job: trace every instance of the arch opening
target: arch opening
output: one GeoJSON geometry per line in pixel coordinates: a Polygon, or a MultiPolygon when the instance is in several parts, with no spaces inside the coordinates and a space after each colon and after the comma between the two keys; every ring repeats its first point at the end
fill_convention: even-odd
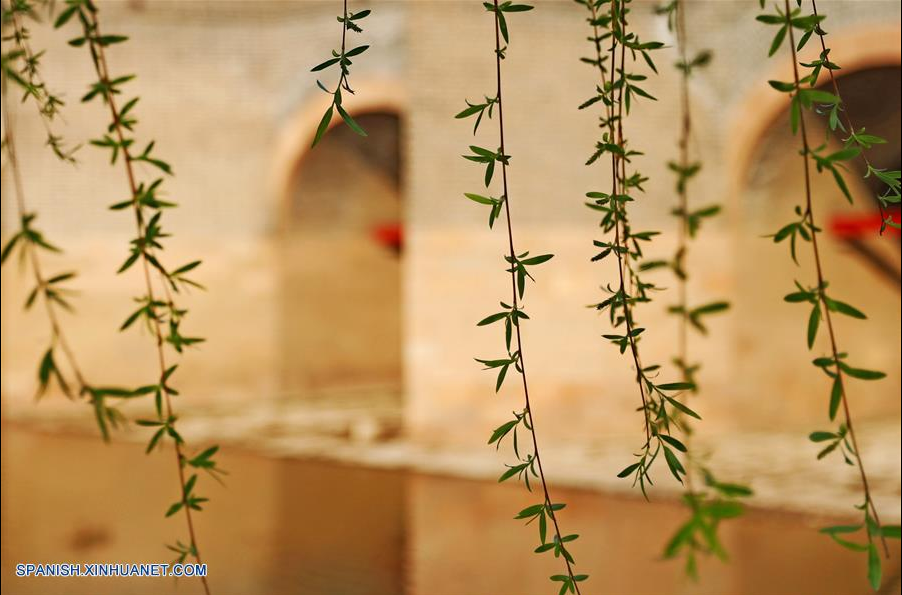
{"type": "MultiPolygon", "coordinates": [[[[748,403],[756,402],[755,394],[776,393],[783,395],[770,412],[794,424],[824,414],[823,394],[811,388],[822,385],[823,376],[811,366],[801,366],[797,351],[802,348],[807,314],[795,304],[774,305],[775,297],[792,293],[794,279],[806,287],[815,284],[810,244],[800,240],[796,247],[799,266],[791,260],[789,242],[770,244],[760,236],[773,233],[797,217],[792,209],[805,203],[804,179],[799,137],[790,131],[788,104],[750,147],[749,167],[739,179],[742,199],[735,206],[741,229],[736,242],[736,336],[742,355],[736,375],[755,379],[762,360],[770,362],[769,377],[744,389],[748,403]]],[[[844,178],[855,203],[849,203],[829,172],[818,173],[812,168],[811,189],[817,223],[822,230],[819,245],[831,296],[854,305],[880,324],[835,317],[833,321],[842,340],[842,348],[870,368],[892,371],[895,367],[889,355],[899,340],[900,243],[898,234],[878,235],[880,215],[875,193],[882,190],[862,175],[867,171],[861,159],[845,162],[844,178]]],[[[899,128],[901,114],[899,102],[886,99],[900,96],[900,67],[896,65],[870,67],[844,74],[837,82],[853,124],[888,140],[867,154],[874,167],[898,169],[901,142],[899,128]]],[[[873,387],[871,397],[856,404],[859,417],[877,419],[897,412],[898,375],[893,372],[885,385],[873,387]]],[[[830,130],[826,118],[806,113],[809,142],[813,148],[825,144],[827,154],[842,148],[846,132],[830,130]]],[[[826,335],[820,333],[812,357],[829,351],[826,335]]],[[[824,90],[833,91],[826,74],[820,84],[824,90]]]]}
{"type": "Polygon", "coordinates": [[[316,148],[301,155],[292,169],[286,185],[280,238],[282,307],[281,350],[283,361],[281,376],[283,393],[307,400],[327,394],[330,401],[363,399],[367,406],[382,405],[392,410],[400,409],[403,377],[402,348],[402,311],[403,203],[402,199],[401,120],[397,111],[379,110],[353,114],[370,136],[360,137],[339,121],[328,131],[316,148]]]}

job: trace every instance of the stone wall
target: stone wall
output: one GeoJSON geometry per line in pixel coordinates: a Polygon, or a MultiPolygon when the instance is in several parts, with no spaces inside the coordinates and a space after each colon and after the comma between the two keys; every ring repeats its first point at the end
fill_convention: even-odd
{"type": "MultiPolygon", "coordinates": [[[[337,43],[336,2],[109,2],[101,3],[106,31],[128,34],[133,40],[109,50],[113,72],[139,74],[131,90],[141,95],[139,137],[153,138],[178,175],[168,183],[168,194],[183,205],[166,223],[177,236],[166,251],[174,262],[200,255],[206,260],[200,276],[210,291],[190,296],[191,329],[210,340],[181,367],[179,385],[189,403],[275,399],[285,395],[281,369],[292,364],[286,350],[283,264],[291,257],[281,239],[291,178],[321,113],[322,100],[308,71],[337,43]]],[[[402,114],[405,247],[402,269],[404,395],[407,430],[419,441],[449,444],[482,440],[522,399],[513,382],[493,397],[493,379],[471,360],[504,352],[498,329],[474,326],[508,295],[502,231],[485,229],[485,214],[461,195],[482,188],[479,170],[458,157],[471,142],[471,126],[452,117],[464,104],[493,92],[492,21],[476,2],[438,0],[431,2],[376,2],[361,42],[373,45],[355,64],[358,96],[347,101],[352,110],[392,109],[402,114]]],[[[766,61],[767,31],[754,21],[755,3],[691,2],[690,34],[717,57],[693,85],[697,151],[706,168],[692,187],[694,204],[723,202],[727,213],[705,229],[690,258],[693,302],[728,296],[735,308],[711,323],[711,337],[690,347],[706,364],[698,407],[714,435],[741,429],[810,429],[825,418],[827,384],[809,365],[804,343],[804,313],[781,300],[797,275],[782,247],[763,240],[801,192],[794,149],[765,140],[784,107],[764,81],[787,76],[786,57],[766,61]],[[776,179],[751,184],[753,165],[774,150],[786,153],[775,161],[776,179]]],[[[603,436],[635,435],[641,423],[629,363],[601,338],[609,325],[586,307],[615,276],[611,263],[591,264],[597,220],[582,204],[584,192],[609,185],[604,168],[581,166],[596,139],[593,114],[574,109],[592,92],[596,76],[576,58],[588,51],[583,9],[570,1],[542,1],[530,14],[511,16],[512,39],[504,74],[512,204],[519,248],[557,255],[540,269],[525,303],[533,319],[523,328],[535,405],[543,437],[589,444],[603,436]]],[[[41,145],[40,127],[27,106],[12,105],[29,200],[47,234],[68,251],[50,261],[53,269],[79,268],[79,315],[67,319],[87,373],[102,384],[143,383],[152,372],[149,340],[139,332],[115,332],[141,282],[131,274],[113,277],[132,229],[127,216],[106,211],[106,205],[124,198],[125,180],[100,151],[85,146],[77,170],[58,164],[41,145]]],[[[862,366],[884,369],[891,376],[880,384],[853,384],[854,408],[862,418],[899,420],[899,287],[874,276],[837,243],[826,247],[833,290],[872,315],[866,323],[840,324],[841,341],[862,366]]],[[[678,107],[672,49],[660,56],[661,73],[646,86],[660,101],[638,105],[628,124],[633,143],[647,154],[636,161],[651,178],[645,197],[632,211],[637,227],[672,231],[673,179],[663,164],[675,154],[678,107]]],[[[854,67],[899,64],[899,3],[870,1],[823,3],[838,62],[854,67]]],[[[40,313],[20,314],[27,288],[14,265],[3,269],[2,389],[5,409],[31,408],[36,363],[47,336],[40,313]]],[[[92,74],[86,55],[43,26],[35,26],[35,47],[47,48],[45,76],[68,100],[63,131],[71,141],[83,142],[103,129],[101,106],[77,102],[92,74]]],[[[648,335],[642,342],[645,361],[669,362],[676,333],[675,322],[663,313],[668,293],[638,313],[648,335]]],[[[674,41],[648,1],[635,2],[635,23],[642,36],[674,41]]],[[[5,168],[2,231],[6,238],[16,222],[5,168]]],[[[489,147],[497,141],[491,122],[485,123],[477,141],[489,147]]],[[[825,209],[844,208],[823,179],[825,209]]],[[[668,233],[653,248],[660,257],[670,253],[672,238],[668,233]]],[[[46,410],[70,406],[60,399],[47,399],[46,410]]],[[[316,324],[316,312],[305,312],[304,324],[316,324]]]]}
{"type": "MultiPolygon", "coordinates": [[[[296,172],[324,107],[310,67],[322,61],[339,42],[341,27],[334,19],[341,6],[330,2],[126,2],[99,2],[105,31],[127,34],[131,41],[110,48],[108,58],[114,74],[138,73],[127,92],[140,95],[138,143],[155,138],[158,153],[172,163],[177,176],[167,181],[167,197],[181,206],[164,220],[175,238],[166,249],[167,263],[204,258],[197,276],[209,289],[188,296],[184,304],[192,309],[185,328],[209,340],[183,360],[178,383],[186,396],[184,406],[230,400],[255,401],[297,396],[296,382],[284,381],[285,369],[303,367],[300,353],[290,362],[292,337],[307,320],[322,321],[313,310],[291,318],[283,313],[299,280],[291,268],[299,269],[298,242],[284,236],[296,172]]],[[[141,331],[117,333],[143,283],[137,273],[114,276],[134,229],[129,214],[109,212],[106,206],[122,199],[128,188],[121,166],[109,167],[107,154],[90,146],[81,148],[76,169],[59,163],[42,145],[45,136],[30,104],[10,103],[30,208],[38,212],[40,228],[67,252],[45,259],[50,270],[79,270],[77,315],[65,319],[89,380],[102,384],[143,384],[153,372],[152,343],[141,331]]],[[[20,308],[31,286],[14,264],[3,268],[2,388],[6,410],[32,410],[38,358],[46,347],[47,326],[40,310],[23,315],[20,308]]],[[[34,48],[47,48],[43,71],[48,83],[68,100],[59,130],[70,142],[85,144],[104,130],[107,114],[101,103],[80,104],[79,100],[94,75],[87,52],[65,44],[77,31],[71,27],[59,33],[42,24],[33,24],[34,48]]],[[[382,2],[358,39],[373,46],[359,61],[354,73],[365,88],[392,87],[373,101],[367,96],[354,106],[395,110],[404,86],[407,3],[382,2]]],[[[10,177],[4,156],[2,228],[4,240],[18,224],[10,177]]],[[[71,407],[61,399],[49,398],[40,405],[47,412],[71,407]]],[[[336,261],[353,263],[358,249],[352,241],[336,261]]],[[[398,377],[398,355],[388,355],[391,377],[398,377]]]]}
{"type": "MultiPolygon", "coordinates": [[[[692,188],[692,204],[724,203],[726,213],[704,229],[689,258],[693,278],[689,296],[696,304],[727,296],[734,303],[731,313],[712,319],[710,339],[691,341],[690,350],[706,364],[700,378],[705,390],[695,405],[706,419],[703,430],[719,435],[738,429],[806,429],[825,420],[828,383],[810,364],[804,341],[805,312],[782,301],[796,276],[808,281],[810,268],[794,269],[784,248],[760,238],[775,231],[802,195],[800,164],[791,138],[765,144],[765,134],[785,108],[779,95],[768,91],[767,79],[788,77],[788,57],[765,59],[769,32],[755,21],[756,5],[731,2],[693,2],[689,4],[688,24],[696,48],[713,47],[715,60],[692,85],[696,127],[692,147],[706,165],[692,188]],[[777,179],[750,190],[750,170],[763,153],[785,155],[774,159],[777,179]]],[[[538,284],[528,289],[525,304],[532,319],[524,328],[525,351],[540,434],[553,443],[570,440],[586,443],[636,433],[642,424],[630,361],[600,337],[611,327],[584,305],[600,301],[601,287],[617,278],[612,263],[590,264],[598,219],[582,205],[585,191],[610,187],[604,166],[582,167],[598,135],[593,115],[574,108],[592,93],[596,75],[576,58],[589,52],[583,9],[569,2],[544,2],[532,13],[511,16],[512,42],[503,66],[507,152],[512,155],[510,190],[518,250],[557,254],[537,271],[538,284]]],[[[505,351],[499,328],[477,328],[474,324],[510,294],[501,256],[507,245],[502,231],[488,231],[484,212],[462,197],[462,192],[482,189],[481,172],[463,159],[438,158],[463,153],[472,141],[470,125],[449,125],[449,115],[494,89],[491,20],[466,2],[423,2],[411,16],[414,30],[432,33],[412,36],[410,80],[431,82],[412,86],[410,186],[412,238],[407,279],[408,337],[407,341],[408,423],[425,441],[470,440],[485,436],[523,402],[518,382],[509,382],[497,397],[493,395],[494,374],[481,371],[472,358],[502,357],[505,351]],[[454,31],[470,40],[464,47],[439,31],[454,31]],[[455,60],[438,60],[453,43],[455,60]]],[[[826,255],[832,290],[865,308],[872,318],[861,325],[838,321],[844,348],[868,366],[888,371],[889,379],[878,384],[853,383],[851,390],[855,412],[864,419],[899,419],[899,286],[884,280],[856,261],[843,246],[829,240],[826,255]]],[[[638,104],[626,125],[634,147],[646,153],[635,161],[650,178],[644,198],[630,207],[636,229],[672,230],[673,178],[663,165],[675,155],[679,108],[673,50],[664,50],[658,60],[662,72],[645,87],[660,100],[638,104]]],[[[831,3],[824,6],[836,62],[859,67],[899,63],[899,29],[882,25],[898,22],[898,3],[831,3]]],[[[668,363],[675,349],[676,323],[662,311],[673,299],[665,292],[654,305],[639,308],[644,363],[668,363]]],[[[648,2],[636,2],[634,21],[641,37],[675,42],[648,2]]],[[[818,201],[825,217],[845,206],[829,180],[818,179],[818,201]]],[[[476,144],[495,147],[498,131],[491,122],[481,128],[476,144]]],[[[655,242],[654,255],[672,254],[672,232],[655,242]]],[[[674,285],[665,272],[656,277],[664,285],[674,285]]],[[[898,266],[898,244],[889,250],[898,266]]]]}

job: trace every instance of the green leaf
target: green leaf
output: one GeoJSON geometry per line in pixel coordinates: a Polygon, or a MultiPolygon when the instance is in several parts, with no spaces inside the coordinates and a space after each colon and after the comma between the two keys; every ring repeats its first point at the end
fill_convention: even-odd
{"type": "Polygon", "coordinates": [[[489,205],[493,205],[497,202],[494,199],[480,195],[471,193],[463,193],[469,199],[480,204],[489,205]]]}
{"type": "Polygon", "coordinates": [[[663,448],[666,462],[673,476],[681,483],[682,483],[681,475],[686,473],[684,468],[677,457],[669,447],[665,446],[663,448]]]}
{"type": "Polygon", "coordinates": [[[839,98],[831,93],[815,89],[800,89],[800,94],[804,101],[827,104],[835,104],[840,102],[839,98]]]}
{"type": "Polygon", "coordinates": [[[668,383],[657,385],[657,389],[668,391],[679,391],[692,390],[695,388],[695,384],[688,382],[678,382],[674,383],[668,383]]]}
{"type": "Polygon", "coordinates": [[[545,508],[545,503],[530,506],[520,511],[517,516],[513,517],[516,519],[521,519],[530,518],[535,516],[541,513],[545,508]]]}
{"type": "Polygon", "coordinates": [[[340,115],[345,122],[353,131],[359,135],[364,137],[368,136],[366,132],[344,109],[340,104],[336,104],[335,108],[336,107],[340,115]]]}
{"type": "Polygon", "coordinates": [[[641,463],[635,463],[628,466],[621,471],[617,475],[618,478],[624,478],[630,476],[636,469],[640,467],[641,463]]]}
{"type": "Polygon", "coordinates": [[[165,432],[165,428],[161,427],[154,434],[148,444],[144,453],[149,454],[153,450],[165,432]]]}
{"type": "Polygon", "coordinates": [[[491,444],[498,441],[509,433],[520,421],[517,419],[505,423],[495,429],[488,443],[491,444]]]}
{"type": "Polygon", "coordinates": [[[834,152],[826,157],[829,161],[844,161],[851,160],[857,157],[861,152],[861,150],[855,147],[851,147],[834,152]]]}
{"type": "Polygon", "coordinates": [[[864,369],[854,368],[840,361],[839,366],[846,374],[854,378],[865,380],[878,380],[883,378],[887,375],[883,372],[864,369]]]}
{"type": "Polygon", "coordinates": [[[786,295],[783,300],[790,303],[798,303],[812,300],[813,294],[806,292],[797,292],[786,295]]]}
{"type": "Polygon", "coordinates": [[[69,6],[61,12],[54,23],[54,28],[59,28],[66,24],[71,18],[79,9],[79,4],[74,4],[69,6]]]}
{"type": "Polygon", "coordinates": [[[8,257],[12,252],[18,242],[22,237],[22,233],[17,233],[11,237],[7,244],[3,247],[2,252],[0,255],[0,264],[4,263],[8,257]]]}
{"type": "Polygon", "coordinates": [[[753,490],[746,486],[740,484],[730,483],[714,482],[710,483],[711,487],[719,492],[724,496],[733,498],[738,497],[748,497],[753,495],[753,490]]]}
{"type": "Polygon", "coordinates": [[[483,326],[488,325],[503,319],[507,318],[509,314],[508,312],[501,312],[496,314],[491,315],[481,320],[477,324],[477,326],[483,326]]]}
{"type": "Polygon", "coordinates": [[[840,378],[835,376],[832,386],[829,407],[829,417],[832,422],[835,418],[842,399],[842,384],[840,378]]]}
{"type": "Polygon", "coordinates": [[[838,312],[857,319],[865,319],[868,317],[859,310],[848,304],[840,301],[829,298],[825,298],[828,308],[832,311],[838,312]]]}
{"type": "Polygon", "coordinates": [[[50,378],[56,367],[53,356],[53,349],[51,348],[46,351],[41,360],[38,371],[38,376],[40,385],[38,393],[40,397],[46,390],[49,384],[50,378]]]}
{"type": "Polygon", "coordinates": [[[819,304],[815,304],[811,312],[808,323],[807,338],[808,349],[813,348],[814,341],[815,341],[821,316],[819,304]]]}
{"type": "Polygon", "coordinates": [[[872,588],[876,591],[880,589],[882,582],[882,570],[880,556],[874,543],[870,543],[868,547],[868,578],[872,588]]]}
{"type": "Polygon", "coordinates": [[[486,104],[477,104],[475,105],[470,105],[465,109],[455,115],[455,119],[462,119],[481,112],[486,108],[486,104]]]}
{"type": "Polygon", "coordinates": [[[555,256],[552,254],[545,254],[537,256],[524,259],[520,261],[523,265],[531,266],[540,264],[546,262],[555,256]]]}
{"type": "Polygon", "coordinates": [[[329,67],[330,66],[339,62],[340,58],[332,58],[325,61],[312,68],[311,72],[319,71],[329,67]]]}
{"type": "Polygon", "coordinates": [[[509,364],[505,364],[507,365],[502,366],[500,370],[496,381],[496,385],[495,389],[496,393],[500,391],[501,386],[502,386],[507,373],[509,368],[509,364]]]}
{"type": "Polygon", "coordinates": [[[346,52],[345,55],[347,57],[352,57],[361,54],[367,50],[371,46],[367,45],[363,45],[354,48],[346,52]]]}
{"type": "Polygon", "coordinates": [[[219,445],[215,445],[209,447],[188,462],[193,466],[199,466],[201,467],[210,466],[211,463],[215,464],[210,460],[213,455],[217,453],[219,449],[219,445]]]}
{"type": "Polygon", "coordinates": [[[692,312],[696,315],[704,315],[723,312],[730,308],[730,304],[727,302],[720,301],[722,302],[715,302],[695,308],[692,312]]]}
{"type": "Polygon", "coordinates": [[[183,502],[179,501],[171,505],[167,511],[165,515],[166,517],[170,517],[177,513],[183,506],[183,502]]]}
{"type": "Polygon", "coordinates": [[[830,170],[832,174],[837,185],[850,204],[854,202],[848,186],[836,167],[831,167],[830,170]]]}
{"type": "Polygon", "coordinates": [[[775,15],[766,14],[762,15],[758,15],[755,19],[759,22],[770,25],[784,25],[786,21],[785,17],[781,15],[775,15]]]}
{"type": "Polygon", "coordinates": [[[510,467],[499,477],[498,482],[499,483],[503,482],[518,474],[524,467],[517,465],[516,466],[510,467]]]}
{"type": "Polygon", "coordinates": [[[774,80],[769,80],[768,83],[771,87],[781,92],[789,93],[795,90],[795,84],[790,82],[785,82],[774,80]]]}
{"type": "Polygon", "coordinates": [[[139,317],[147,312],[147,307],[141,307],[130,315],[123,323],[120,327],[120,332],[130,327],[139,317]]]}
{"type": "Polygon", "coordinates": [[[673,407],[685,414],[695,418],[701,420],[700,416],[690,408],[676,400],[666,395],[665,398],[673,407]]]}
{"type": "Polygon", "coordinates": [[[128,40],[128,36],[116,35],[104,35],[94,39],[100,45],[105,47],[111,45],[118,43],[122,43],[128,40]]]}
{"type": "Polygon", "coordinates": [[[738,502],[726,501],[716,501],[707,505],[705,509],[706,512],[713,517],[720,519],[727,518],[734,518],[742,515],[744,509],[743,505],[738,502]]]}
{"type": "Polygon", "coordinates": [[[772,56],[778,51],[784,40],[788,29],[785,26],[779,29],[772,42],[768,52],[768,56],[772,56]]]}
{"type": "Polygon", "coordinates": [[[664,554],[664,558],[672,558],[676,556],[682,546],[685,544],[691,543],[691,539],[695,531],[696,523],[694,519],[683,524],[672,537],[665,547],[664,554]]]}
{"type": "Polygon", "coordinates": [[[665,442],[669,444],[678,450],[685,453],[687,449],[685,445],[677,439],[669,435],[665,434],[658,434],[659,438],[665,442]]]}
{"type": "Polygon", "coordinates": [[[830,535],[837,534],[844,534],[855,533],[863,528],[862,523],[857,525],[841,525],[826,527],[819,529],[819,532],[830,535]]]}
{"type": "Polygon", "coordinates": [[[555,543],[544,543],[536,548],[534,551],[536,553],[542,553],[550,550],[554,548],[556,545],[555,543]]]}
{"type": "Polygon", "coordinates": [[[321,139],[327,130],[332,118],[333,114],[333,106],[330,106],[326,111],[323,116],[318,126],[312,145],[312,147],[315,147],[321,139]]]}

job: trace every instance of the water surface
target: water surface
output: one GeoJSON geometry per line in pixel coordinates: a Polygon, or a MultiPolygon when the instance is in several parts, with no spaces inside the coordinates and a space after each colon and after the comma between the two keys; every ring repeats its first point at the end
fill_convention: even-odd
{"type": "MultiPolygon", "coordinates": [[[[212,500],[197,518],[198,536],[215,594],[457,595],[542,594],[554,592],[546,577],[559,569],[553,557],[531,554],[538,541],[533,527],[521,527],[512,515],[538,498],[514,486],[397,471],[374,470],[323,461],[268,458],[228,448],[220,461],[230,473],[225,488],[207,480],[198,491],[212,500]]],[[[141,444],[118,442],[105,446],[93,437],[44,433],[4,423],[2,443],[2,590],[4,594],[135,594],[200,593],[199,585],[189,579],[25,579],[13,577],[16,562],[167,562],[172,557],[162,544],[184,537],[183,517],[163,518],[166,507],[178,497],[171,452],[144,456],[141,444]]],[[[723,527],[723,538],[734,561],[727,565],[708,560],[701,564],[702,580],[695,585],[682,577],[680,563],[660,561],[661,544],[683,518],[684,510],[671,500],[646,503],[638,499],[577,490],[555,489],[556,497],[569,503],[561,518],[566,530],[583,534],[574,549],[580,571],[593,575],[584,593],[647,594],[868,594],[863,557],[844,551],[816,533],[816,527],[838,520],[756,510],[723,527]]],[[[898,541],[886,566],[887,593],[900,593],[898,541]]]]}

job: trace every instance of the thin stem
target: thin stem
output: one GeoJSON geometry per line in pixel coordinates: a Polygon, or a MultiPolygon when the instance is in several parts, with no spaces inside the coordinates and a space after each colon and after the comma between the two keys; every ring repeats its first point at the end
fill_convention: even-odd
{"type": "MultiPolygon", "coordinates": [[[[65,356],[78,385],[78,395],[87,394],[89,388],[60,322],[56,306],[52,300],[47,298],[46,291],[49,285],[42,272],[41,261],[37,250],[32,242],[26,241],[23,245],[37,286],[44,294],[43,302],[51,329],[52,343],[59,345],[65,356]]],[[[24,187],[17,155],[11,119],[8,108],[3,110],[3,116],[5,127],[5,144],[13,175],[17,210],[21,222],[28,213],[25,198],[24,187]]],[[[3,82],[3,96],[7,97],[7,82],[4,76],[3,82]]],[[[62,384],[62,388],[71,399],[67,385],[62,384]]]]}
{"type": "MultiPolygon", "coordinates": [[[[104,95],[110,110],[113,128],[123,152],[123,160],[133,201],[133,208],[138,236],[143,238],[145,227],[141,207],[138,201],[138,187],[119,112],[116,105],[114,95],[107,86],[104,95]]],[[[202,564],[190,507],[187,501],[186,482],[183,462],[184,458],[179,440],[173,439],[182,502],[191,545],[192,554],[199,564],[202,564]]],[[[167,367],[165,355],[162,322],[159,316],[152,312],[153,325],[160,375],[160,385],[164,398],[165,408],[167,419],[174,419],[170,393],[165,382],[167,367]]],[[[105,54],[102,44],[96,43],[92,35],[87,35],[91,50],[95,57],[94,63],[101,82],[107,85],[110,80],[105,54]]],[[[155,302],[153,285],[151,279],[151,268],[149,256],[145,249],[141,249],[141,257],[143,273],[148,300],[151,305],[155,302]]],[[[100,38],[99,23],[95,13],[89,12],[94,35],[100,38]]],[[[205,593],[210,595],[210,589],[205,575],[200,577],[205,593]]]]}
{"type": "Polygon", "coordinates": [[[343,62],[346,48],[346,38],[348,18],[348,7],[347,0],[343,0],[343,23],[341,45],[341,59],[340,66],[341,74],[336,93],[339,92],[343,85],[350,90],[347,83],[347,75],[346,68],[343,62]]]}
{"type": "MultiPolygon", "coordinates": [[[[528,418],[535,459],[543,491],[547,512],[552,521],[557,540],[563,547],[562,534],[552,504],[540,456],[534,419],[531,408],[521,333],[519,324],[514,324],[524,396],[526,414],[528,418]]],[[[501,68],[501,45],[498,0],[494,0],[494,15],[497,97],[498,118],[501,156],[506,156],[505,148],[501,68]]],[[[505,212],[510,258],[513,263],[516,257],[510,210],[506,158],[501,163],[505,212]]],[[[518,310],[518,294],[515,267],[511,267],[512,298],[513,312],[518,310]]],[[[578,595],[580,591],[578,582],[574,580],[573,570],[567,556],[563,556],[570,581],[578,595]]]]}
{"type": "MultiPolygon", "coordinates": [[[[825,35],[819,24],[817,24],[815,30],[818,36],[822,50],[823,59],[829,62],[829,56],[825,40],[825,35]]],[[[839,89],[836,78],[831,68],[824,66],[828,73],[835,96],[841,99],[841,95],[839,89]]],[[[850,133],[854,133],[855,129],[848,113],[847,107],[844,103],[842,111],[845,117],[846,124],[850,133]]],[[[863,159],[869,171],[871,168],[871,164],[866,154],[866,150],[862,146],[859,156],[863,159]]],[[[882,202],[878,200],[878,206],[882,220],[886,217],[882,202]]],[[[811,1],[814,17],[819,17],[815,0],[811,1]]]]}
{"type": "MultiPolygon", "coordinates": [[[[684,0],[676,0],[676,28],[677,42],[682,62],[680,87],[681,105],[681,134],[678,142],[679,150],[680,167],[684,172],[689,166],[689,143],[691,132],[691,110],[689,94],[689,83],[688,62],[686,50],[686,37],[684,7],[684,0]]],[[[678,253],[681,260],[685,258],[688,251],[688,238],[689,234],[688,219],[688,194],[685,180],[680,186],[679,197],[679,208],[682,214],[678,238],[678,253]]],[[[688,362],[688,320],[685,315],[680,317],[679,342],[679,357],[684,364],[688,362]]],[[[687,292],[687,281],[684,276],[679,276],[678,280],[679,290],[679,304],[685,314],[688,307],[687,292]]]]}
{"type": "MultiPolygon", "coordinates": [[[[803,148],[802,155],[804,167],[806,208],[805,212],[811,231],[811,240],[818,284],[818,294],[824,319],[827,325],[833,359],[836,364],[836,378],[841,390],[841,397],[847,429],[852,442],[853,451],[860,474],[865,497],[865,505],[869,507],[878,526],[881,525],[876,507],[873,501],[854,429],[845,387],[844,375],[839,365],[839,352],[831,316],[823,288],[825,283],[821,258],[817,239],[818,233],[813,211],[809,157],[810,153],[803,110],[799,107],[799,124],[803,148]]],[[[790,18],[791,14],[789,0],[784,0],[792,61],[796,94],[800,88],[800,81],[793,28],[790,18]]],[[[880,535],[886,557],[890,557],[885,537],[880,535]]],[[[868,541],[873,540],[868,530],[868,541]]]]}
{"type": "MultiPolygon", "coordinates": [[[[599,68],[601,81],[603,86],[605,82],[604,74],[602,40],[599,31],[598,23],[599,17],[595,2],[591,0],[587,0],[585,3],[590,12],[590,23],[592,27],[593,35],[592,39],[596,54],[596,60],[595,64],[599,68]]],[[[609,115],[610,115],[610,105],[605,104],[609,115]]]]}
{"type": "Polygon", "coordinates": [[[66,155],[60,145],[58,139],[54,134],[51,125],[52,116],[56,114],[56,107],[52,102],[52,98],[43,79],[35,69],[35,55],[28,41],[28,35],[19,18],[18,11],[13,9],[8,11],[14,28],[14,37],[17,48],[21,51],[26,65],[26,75],[33,90],[39,90],[43,97],[35,96],[41,121],[47,135],[48,142],[60,158],[70,161],[74,160],[70,153],[66,155]]]}
{"type": "MultiPolygon", "coordinates": [[[[637,343],[633,334],[633,323],[632,308],[627,290],[625,270],[629,270],[628,257],[628,228],[626,216],[626,206],[615,198],[621,193],[625,193],[626,179],[625,169],[627,160],[615,152],[611,152],[612,162],[612,201],[614,209],[620,209],[615,224],[615,254],[618,265],[619,289],[629,345],[636,372],[636,379],[642,404],[646,437],[646,448],[650,447],[652,435],[648,401],[643,382],[644,378],[637,343]]],[[[622,1],[617,9],[618,0],[613,0],[611,4],[611,23],[613,30],[611,49],[611,89],[613,93],[615,74],[619,70],[621,82],[625,79],[625,64],[626,46],[620,43],[620,66],[616,68],[617,30],[625,39],[626,31],[625,7],[622,1]]],[[[625,152],[625,147],[622,122],[623,118],[623,94],[625,85],[621,84],[618,90],[618,97],[616,103],[616,118],[609,117],[609,132],[613,141],[615,129],[614,119],[616,119],[616,137],[618,146],[625,152]]],[[[613,116],[615,112],[613,104],[609,113],[613,116]]]]}
{"type": "MultiPolygon", "coordinates": [[[[680,93],[681,127],[678,144],[679,150],[679,166],[682,172],[686,172],[690,166],[689,159],[689,145],[692,127],[689,87],[689,63],[687,55],[686,39],[685,8],[684,0],[676,0],[676,31],[677,43],[682,64],[681,68],[680,93]]],[[[678,334],[678,355],[683,371],[683,378],[686,383],[690,381],[688,370],[689,363],[688,344],[689,321],[688,316],[688,281],[684,272],[677,276],[679,306],[680,310],[678,334]]],[[[688,179],[681,176],[678,191],[678,202],[680,214],[677,254],[677,265],[683,272],[689,245],[689,222],[688,179]]],[[[689,464],[686,469],[687,491],[693,494],[693,465],[689,464]]],[[[683,433],[687,449],[687,455],[692,452],[691,443],[692,432],[686,426],[683,433]]],[[[683,420],[684,426],[689,421],[683,420]]]]}

